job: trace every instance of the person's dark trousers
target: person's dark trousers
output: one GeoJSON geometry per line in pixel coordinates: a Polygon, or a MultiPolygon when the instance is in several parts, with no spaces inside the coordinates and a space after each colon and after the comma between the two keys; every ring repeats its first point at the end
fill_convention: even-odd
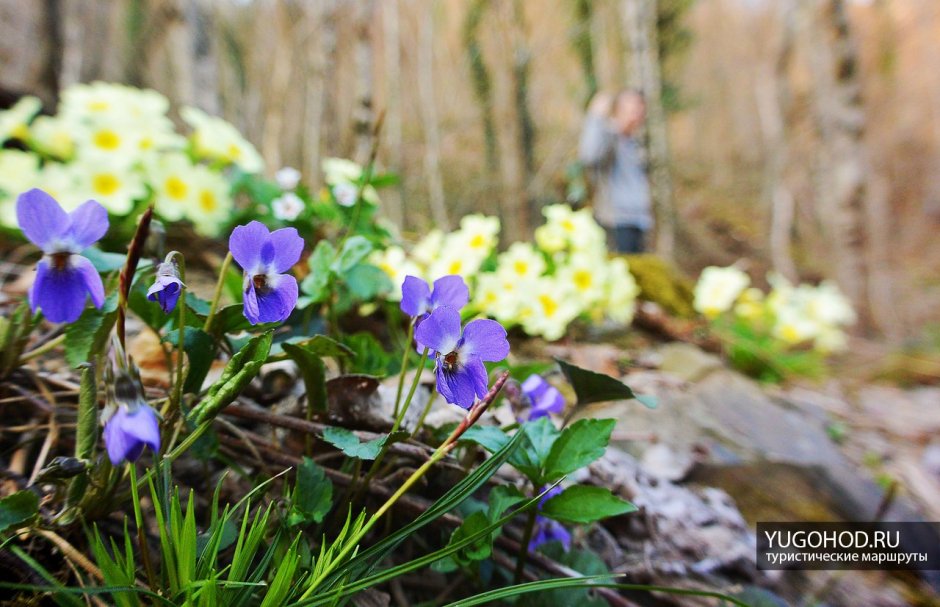
{"type": "Polygon", "coordinates": [[[606,229],[608,233],[608,238],[616,252],[630,254],[641,253],[645,251],[645,231],[639,227],[631,225],[624,225],[606,229]]]}

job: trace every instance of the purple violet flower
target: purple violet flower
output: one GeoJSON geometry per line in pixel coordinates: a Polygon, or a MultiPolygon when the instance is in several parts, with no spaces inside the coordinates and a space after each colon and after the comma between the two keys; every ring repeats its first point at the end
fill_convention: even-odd
{"type": "Polygon", "coordinates": [[[245,225],[236,227],[230,236],[229,247],[234,259],[244,269],[244,315],[253,324],[285,321],[295,307],[298,297],[298,287],[295,277],[285,273],[299,260],[305,243],[294,228],[283,228],[271,232],[257,220],[245,225]]]}
{"type": "Polygon", "coordinates": [[[528,419],[530,421],[547,416],[552,413],[559,414],[563,412],[565,405],[565,400],[561,393],[541,376],[537,374],[532,374],[521,385],[522,390],[531,403],[528,419]]]}
{"type": "Polygon", "coordinates": [[[461,330],[461,320],[459,312],[452,307],[440,306],[429,314],[418,326],[415,332],[415,341],[423,348],[427,348],[436,361],[437,388],[449,403],[468,409],[472,407],[476,399],[484,397],[488,390],[488,377],[483,361],[497,362],[506,358],[510,349],[506,331],[498,322],[488,319],[478,319],[470,322],[461,330]]]}
{"type": "Polygon", "coordinates": [[[161,442],[158,414],[145,402],[136,369],[132,368],[132,374],[123,369],[114,374],[106,373],[106,380],[111,376],[108,395],[108,405],[104,412],[113,411],[105,423],[103,436],[110,460],[115,467],[125,461],[135,462],[147,446],[155,453],[159,451],[161,442]]]}
{"type": "MultiPolygon", "coordinates": [[[[561,523],[540,515],[536,517],[536,523],[535,530],[529,544],[529,550],[532,551],[541,545],[553,541],[559,541],[567,552],[570,548],[572,538],[570,533],[561,523]]],[[[545,502],[563,492],[561,485],[557,485],[551,489],[539,500],[538,509],[541,510],[545,502]]]]}
{"type": "Polygon", "coordinates": [[[44,255],[37,265],[37,275],[29,293],[31,310],[41,309],[46,318],[52,322],[75,322],[85,308],[86,296],[90,296],[93,304],[100,309],[105,299],[103,283],[92,262],[79,253],[103,237],[109,226],[107,212],[101,204],[92,200],[87,201],[70,213],[66,213],[54,198],[42,190],[32,189],[18,196],[16,208],[18,222],[25,236],[43,251],[44,255]]]}
{"type": "Polygon", "coordinates": [[[124,461],[136,461],[142,453],[145,447],[149,447],[155,454],[160,448],[160,442],[159,421],[156,413],[149,405],[141,404],[135,408],[124,405],[120,405],[105,426],[103,434],[109,457],[113,465],[117,466],[124,461]]]}
{"type": "Polygon", "coordinates": [[[422,320],[430,313],[442,306],[448,306],[458,311],[469,302],[469,290],[461,275],[449,275],[436,279],[433,284],[433,291],[427,282],[417,277],[409,275],[403,280],[402,291],[401,310],[412,317],[422,320]]]}
{"type": "Polygon", "coordinates": [[[148,300],[153,301],[157,301],[164,313],[169,313],[173,310],[182,291],[185,286],[180,279],[179,273],[176,264],[171,261],[166,261],[157,266],[155,281],[148,291],[147,296],[148,300]]]}

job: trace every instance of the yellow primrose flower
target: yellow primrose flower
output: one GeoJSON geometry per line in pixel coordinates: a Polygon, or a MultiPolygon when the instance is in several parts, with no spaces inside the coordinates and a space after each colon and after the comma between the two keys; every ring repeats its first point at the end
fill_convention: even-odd
{"type": "Polygon", "coordinates": [[[398,246],[391,246],[382,251],[376,251],[370,257],[370,263],[383,270],[393,283],[393,288],[389,295],[389,301],[401,301],[401,287],[406,276],[411,275],[421,277],[420,271],[414,263],[408,260],[403,249],[398,246]]]}
{"type": "Polygon", "coordinates": [[[519,281],[532,280],[542,275],[546,269],[546,264],[543,257],[531,244],[524,242],[516,242],[511,245],[506,252],[501,253],[498,257],[497,271],[501,276],[510,277],[519,281]]]}
{"type": "Polygon", "coordinates": [[[127,164],[97,161],[93,162],[74,162],[71,167],[76,178],[76,191],[82,193],[86,199],[98,200],[111,214],[122,216],[131,212],[136,201],[143,200],[148,194],[140,173],[127,164]]]}
{"type": "Polygon", "coordinates": [[[194,107],[188,106],[181,109],[180,114],[184,121],[193,128],[192,140],[195,153],[202,158],[235,164],[248,173],[261,173],[264,167],[262,158],[252,144],[247,141],[235,127],[223,119],[211,116],[194,107]]]}
{"type": "Polygon", "coordinates": [[[568,326],[582,311],[576,295],[570,285],[556,280],[550,277],[543,277],[535,282],[530,288],[519,314],[523,328],[529,335],[540,335],[551,342],[563,336],[568,326]]]}
{"type": "Polygon", "coordinates": [[[694,308],[707,317],[713,318],[729,310],[743,290],[748,286],[750,279],[744,272],[732,266],[724,268],[711,266],[704,269],[694,290],[694,308]]]}
{"type": "Polygon", "coordinates": [[[186,210],[186,217],[192,221],[197,231],[208,236],[214,236],[218,235],[225,221],[230,217],[234,205],[230,195],[230,184],[222,175],[203,166],[196,165],[193,170],[192,180],[194,203],[188,206],[186,210]]]}
{"type": "Polygon", "coordinates": [[[61,160],[67,160],[73,156],[75,148],[75,143],[68,124],[58,117],[38,116],[30,126],[29,139],[29,145],[43,154],[61,160]]]}
{"type": "Polygon", "coordinates": [[[25,96],[19,100],[10,109],[0,112],[0,145],[10,139],[27,140],[29,132],[29,123],[41,109],[41,101],[35,96],[25,96]]]}
{"type": "Polygon", "coordinates": [[[15,203],[18,195],[38,185],[39,179],[39,160],[37,156],[31,153],[18,150],[0,150],[0,224],[10,227],[19,227],[15,209],[15,203]]]}
{"type": "Polygon", "coordinates": [[[613,321],[628,325],[633,319],[636,308],[636,301],[640,291],[639,287],[629,270],[628,262],[624,259],[619,257],[611,260],[607,269],[606,291],[604,305],[606,316],[613,321]]]}

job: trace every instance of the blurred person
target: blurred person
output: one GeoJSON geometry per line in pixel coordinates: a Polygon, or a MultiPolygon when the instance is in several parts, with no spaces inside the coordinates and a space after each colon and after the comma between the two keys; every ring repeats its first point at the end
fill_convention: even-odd
{"type": "Polygon", "coordinates": [[[645,249],[646,237],[653,224],[650,190],[643,162],[641,146],[635,137],[645,118],[645,102],[641,92],[625,89],[615,95],[600,91],[589,104],[579,144],[579,158],[584,166],[594,170],[596,187],[594,199],[594,213],[597,220],[606,230],[612,248],[623,253],[642,253],[645,249]]]}

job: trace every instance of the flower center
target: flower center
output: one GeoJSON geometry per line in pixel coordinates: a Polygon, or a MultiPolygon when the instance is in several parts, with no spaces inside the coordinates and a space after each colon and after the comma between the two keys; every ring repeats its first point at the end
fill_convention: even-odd
{"type": "Polygon", "coordinates": [[[514,267],[518,274],[523,275],[528,272],[528,264],[524,261],[519,260],[515,262],[514,267]]]}
{"type": "Polygon", "coordinates": [[[114,175],[105,173],[107,174],[94,175],[92,186],[95,193],[104,196],[108,196],[114,194],[120,187],[120,182],[114,175]]]}
{"type": "Polygon", "coordinates": [[[470,247],[475,248],[479,248],[483,247],[485,243],[485,239],[483,235],[477,233],[472,239],[470,243],[470,247]]]}
{"type": "Polygon", "coordinates": [[[203,191],[200,195],[199,201],[201,209],[207,212],[210,212],[215,210],[217,206],[217,202],[215,196],[211,192],[207,191],[203,191]]]}
{"type": "Polygon", "coordinates": [[[262,291],[267,289],[267,278],[265,274],[255,274],[252,278],[252,282],[256,290],[262,291]]]}
{"type": "Polygon", "coordinates": [[[456,351],[452,351],[444,356],[442,362],[442,368],[444,372],[451,373],[456,371],[458,366],[458,354],[456,351]]]}
{"type": "Polygon", "coordinates": [[[99,148],[111,151],[116,150],[120,144],[120,138],[116,133],[110,130],[101,130],[96,133],[94,137],[94,144],[99,148]]]}
{"type": "Polygon", "coordinates": [[[542,305],[545,316],[550,318],[554,315],[558,308],[558,303],[549,296],[544,294],[539,296],[539,301],[542,305]]]}
{"type": "Polygon", "coordinates": [[[574,273],[574,282],[578,289],[582,290],[586,290],[591,287],[592,281],[592,277],[590,272],[585,270],[580,270],[574,273]]]}
{"type": "Polygon", "coordinates": [[[66,269],[71,254],[68,252],[57,252],[50,255],[52,261],[52,265],[54,269],[60,271],[66,269]]]}
{"type": "Polygon", "coordinates": [[[186,196],[187,190],[187,186],[185,182],[178,177],[173,176],[166,180],[165,185],[166,192],[168,196],[174,199],[181,200],[186,196]]]}

